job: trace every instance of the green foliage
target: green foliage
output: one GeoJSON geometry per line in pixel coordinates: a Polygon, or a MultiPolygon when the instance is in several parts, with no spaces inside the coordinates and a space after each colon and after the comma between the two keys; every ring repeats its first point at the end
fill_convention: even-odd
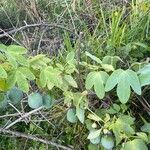
{"type": "Polygon", "coordinates": [[[106,83],[108,76],[109,75],[105,72],[102,71],[98,72],[90,72],[87,77],[86,80],[86,84],[85,82],[86,89],[91,89],[94,85],[94,90],[97,95],[100,99],[104,98],[105,94],[105,90],[104,85],[106,83]]]}
{"type": "MultiPolygon", "coordinates": [[[[49,3],[45,0],[39,0],[30,2],[18,1],[14,1],[7,3],[10,0],[6,0],[2,6],[1,14],[5,14],[8,18],[7,22],[10,22],[12,17],[11,12],[19,13],[19,17],[11,22],[10,28],[16,27],[24,21],[28,23],[35,23],[44,20],[55,24],[56,20],[61,23],[60,29],[56,25],[58,33],[54,27],[50,32],[50,36],[56,33],[64,38],[64,49],[59,51],[56,57],[49,57],[49,51],[46,55],[42,54],[29,56],[30,52],[25,48],[14,44],[7,46],[0,44],[0,111],[5,114],[14,113],[14,111],[25,106],[25,112],[31,109],[36,109],[43,106],[47,119],[42,119],[38,122],[39,116],[34,115],[30,117],[34,120],[24,126],[23,123],[15,125],[16,129],[30,134],[30,132],[48,137],[54,141],[59,139],[59,142],[67,145],[73,145],[75,149],[87,149],[91,150],[104,149],[114,149],[118,150],[122,149],[126,150],[131,149],[148,149],[147,145],[150,141],[149,120],[149,106],[148,101],[149,97],[150,73],[149,53],[150,15],[149,11],[150,6],[148,1],[137,0],[123,6],[120,4],[116,5],[113,0],[110,7],[109,2],[102,2],[92,1],[88,7],[86,1],[53,1],[49,3]],[[69,33],[62,35],[68,27],[74,37],[73,43],[69,33]],[[78,39],[77,33],[83,31],[83,37],[78,39]],[[26,15],[20,18],[21,12],[27,13],[26,15]],[[35,3],[34,11],[31,6],[35,3]],[[25,8],[20,8],[20,6],[25,6],[25,8]],[[61,97],[61,101],[57,100],[61,97]],[[75,58],[80,57],[80,60],[75,58]],[[63,116],[66,112],[66,117],[63,116]]],[[[31,50],[36,49],[36,43],[40,38],[42,43],[38,47],[43,45],[44,38],[49,39],[49,30],[43,31],[44,27],[39,29],[30,28],[27,30],[21,29],[22,35],[19,30],[15,34],[11,33],[14,41],[26,44],[26,40],[30,42],[25,46],[31,50]],[[35,44],[29,41],[35,41],[35,44]],[[35,39],[34,35],[39,38],[35,39]]],[[[18,145],[24,143],[23,139],[11,141],[2,137],[2,141],[0,145],[3,149],[19,149],[18,145]],[[17,145],[13,147],[10,145],[17,145]]],[[[26,143],[33,146],[25,147],[27,149],[45,149],[45,146],[36,142],[26,143]]],[[[9,119],[1,119],[1,125],[7,125],[9,119]]],[[[11,117],[11,121],[17,117],[11,117]]],[[[6,17],[0,21],[6,20],[6,17]]],[[[54,149],[49,146],[48,149],[54,149]]]]}
{"type": "Polygon", "coordinates": [[[135,139],[135,140],[130,141],[125,144],[123,150],[130,150],[132,146],[132,149],[134,150],[139,150],[143,149],[144,150],[148,150],[147,146],[146,145],[143,141],[139,139],[135,139]]]}
{"type": "Polygon", "coordinates": [[[110,91],[112,89],[118,84],[117,89],[117,94],[119,98],[119,99],[122,103],[126,103],[128,100],[130,96],[131,91],[130,88],[131,86],[135,93],[138,93],[136,94],[141,95],[141,87],[140,82],[136,73],[137,72],[135,72],[131,70],[125,70],[125,71],[121,69],[117,69],[119,70],[115,70],[108,79],[106,83],[105,91],[110,91]]]}

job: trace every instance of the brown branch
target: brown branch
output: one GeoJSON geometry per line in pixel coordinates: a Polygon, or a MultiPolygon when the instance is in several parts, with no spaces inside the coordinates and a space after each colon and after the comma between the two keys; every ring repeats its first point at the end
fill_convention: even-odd
{"type": "Polygon", "coordinates": [[[61,148],[65,150],[73,150],[73,148],[61,145],[51,141],[37,137],[33,135],[21,133],[19,132],[8,130],[1,128],[0,129],[0,133],[9,134],[13,135],[13,136],[25,138],[36,141],[46,144],[48,144],[56,147],[61,148]]]}

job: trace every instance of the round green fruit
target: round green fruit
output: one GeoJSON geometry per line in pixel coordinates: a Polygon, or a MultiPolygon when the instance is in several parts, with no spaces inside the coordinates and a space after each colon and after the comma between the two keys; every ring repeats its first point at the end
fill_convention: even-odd
{"type": "Polygon", "coordinates": [[[67,113],[67,120],[72,123],[76,123],[78,119],[77,118],[76,114],[76,110],[72,108],[68,110],[67,113]]]}
{"type": "Polygon", "coordinates": [[[53,104],[53,100],[51,96],[49,95],[45,95],[41,98],[43,98],[43,105],[47,108],[51,108],[53,104]]]}
{"type": "Polygon", "coordinates": [[[106,135],[102,137],[101,142],[101,143],[105,149],[109,149],[108,150],[113,148],[114,146],[114,140],[112,136],[110,135],[106,135]]]}
{"type": "Polygon", "coordinates": [[[28,98],[28,103],[30,107],[34,109],[38,108],[43,105],[43,101],[42,97],[40,93],[33,93],[29,95],[28,98]]]}
{"type": "Polygon", "coordinates": [[[13,87],[12,89],[7,92],[7,96],[10,101],[14,104],[16,104],[20,102],[23,98],[23,92],[19,89],[17,87],[13,87]]]}

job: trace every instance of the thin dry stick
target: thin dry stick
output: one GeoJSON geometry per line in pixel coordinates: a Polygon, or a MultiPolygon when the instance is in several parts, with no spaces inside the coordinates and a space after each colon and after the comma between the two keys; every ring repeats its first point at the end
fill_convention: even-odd
{"type": "Polygon", "coordinates": [[[54,142],[44,139],[34,136],[35,135],[26,134],[14,131],[8,130],[1,128],[0,129],[0,133],[9,134],[10,134],[17,137],[21,137],[29,139],[40,142],[46,144],[48,144],[54,146],[58,148],[61,148],[65,150],[73,150],[73,148],[72,148],[58,144],[54,142]]]}
{"type": "MultiPolygon", "coordinates": [[[[37,113],[35,112],[39,111],[43,109],[43,106],[40,107],[31,111],[27,113],[26,113],[16,120],[4,128],[7,129],[8,129],[14,125],[19,122],[23,119],[31,115],[32,114],[37,113]]],[[[61,98],[57,100],[56,99],[55,104],[56,104],[62,101],[64,98],[61,98]]]]}
{"type": "Polygon", "coordinates": [[[5,36],[9,37],[11,39],[19,45],[21,45],[21,43],[20,43],[9,34],[2,29],[0,27],[0,31],[4,32],[2,33],[4,34],[0,34],[0,38],[1,38],[5,36]]]}
{"type": "Polygon", "coordinates": [[[73,33],[75,32],[61,25],[55,24],[41,23],[38,24],[28,24],[19,28],[14,29],[10,31],[6,32],[4,30],[0,29],[0,30],[4,32],[3,34],[0,34],[0,38],[4,37],[5,36],[10,36],[10,34],[17,33],[19,31],[23,30],[27,28],[36,27],[45,26],[45,27],[60,28],[73,33]]]}
{"type": "Polygon", "coordinates": [[[19,113],[15,113],[13,114],[8,114],[0,116],[0,120],[1,118],[12,117],[19,116],[21,114],[19,113]]]}
{"type": "Polygon", "coordinates": [[[44,108],[43,107],[43,106],[40,107],[29,112],[23,115],[19,118],[4,128],[7,129],[8,129],[14,125],[19,122],[23,119],[36,112],[44,108]]]}

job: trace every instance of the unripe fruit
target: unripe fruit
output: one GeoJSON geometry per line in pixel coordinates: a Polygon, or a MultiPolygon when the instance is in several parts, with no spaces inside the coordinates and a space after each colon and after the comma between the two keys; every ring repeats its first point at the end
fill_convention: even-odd
{"type": "Polygon", "coordinates": [[[67,115],[67,120],[72,123],[76,123],[78,119],[77,118],[75,109],[72,108],[68,110],[67,115]]]}
{"type": "Polygon", "coordinates": [[[114,146],[114,140],[112,136],[110,135],[106,135],[104,136],[103,136],[101,140],[101,144],[102,144],[104,148],[108,149],[108,150],[113,148],[114,146]]]}
{"type": "Polygon", "coordinates": [[[28,98],[28,103],[30,107],[34,109],[38,108],[43,105],[43,100],[41,95],[39,94],[41,93],[33,93],[29,95],[28,98]]]}
{"type": "Polygon", "coordinates": [[[16,87],[13,87],[12,89],[7,92],[7,96],[10,101],[14,104],[16,104],[20,102],[22,100],[23,96],[23,92],[16,87]]]}
{"type": "Polygon", "coordinates": [[[51,96],[49,95],[45,95],[41,98],[43,98],[43,105],[47,108],[51,108],[53,104],[53,101],[51,96]]]}

